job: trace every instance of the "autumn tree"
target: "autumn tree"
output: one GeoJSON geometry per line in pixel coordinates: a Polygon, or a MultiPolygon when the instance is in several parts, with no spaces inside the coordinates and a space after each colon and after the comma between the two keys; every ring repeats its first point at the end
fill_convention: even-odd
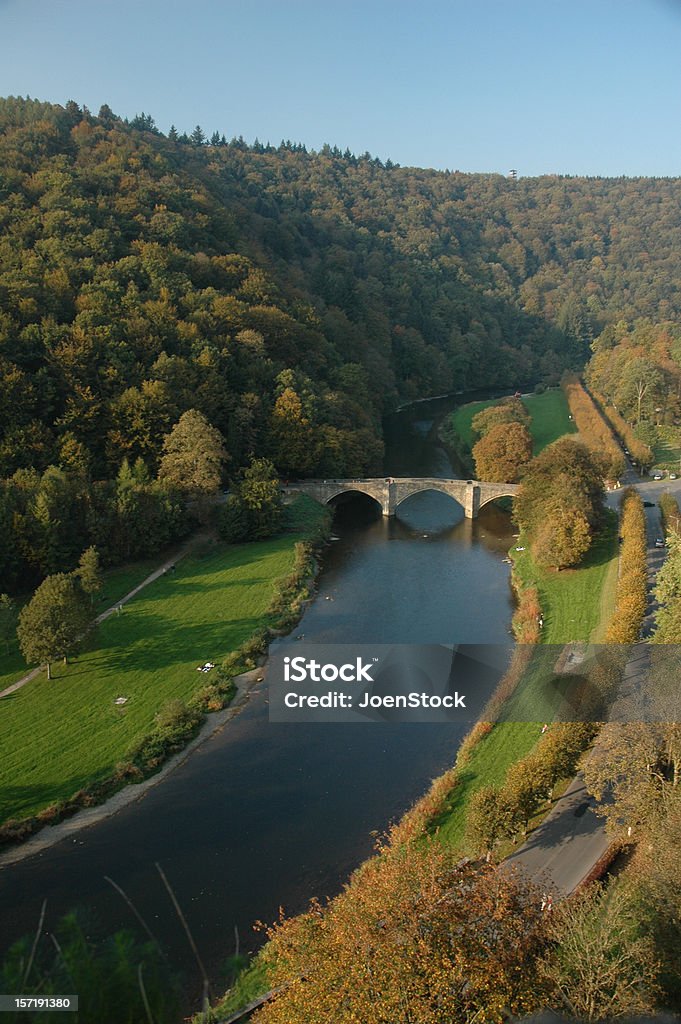
{"type": "Polygon", "coordinates": [[[498,872],[490,866],[456,865],[456,854],[437,843],[389,848],[363,865],[345,891],[325,907],[315,901],[307,913],[271,928],[266,957],[272,986],[284,985],[280,995],[256,1013],[257,1024],[343,1024],[369,1020],[381,1024],[409,1021],[415,1024],[439,1024],[443,1021],[502,1021],[510,1014],[521,1016],[542,1003],[542,993],[536,982],[534,963],[545,947],[539,895],[535,889],[498,872]]]}
{"type": "Polygon", "coordinates": [[[51,662],[63,657],[65,664],[69,654],[74,651],[88,626],[90,619],[88,603],[77,579],[71,574],[58,573],[47,577],[35,592],[31,600],[20,612],[17,633],[21,650],[28,664],[47,665],[47,679],[51,679],[51,662]]]}
{"type": "Polygon", "coordinates": [[[466,820],[467,841],[476,853],[481,849],[485,851],[487,860],[491,858],[494,848],[500,840],[509,835],[512,829],[512,815],[507,799],[500,789],[492,785],[480,787],[472,796],[468,805],[466,820]]]}
{"type": "Polygon", "coordinates": [[[204,415],[196,410],[190,410],[183,414],[163,442],[163,453],[159,469],[159,480],[194,498],[206,498],[216,493],[220,485],[224,465],[227,457],[222,436],[218,430],[210,425],[204,415]]]}
{"type": "Polygon", "coordinates": [[[518,423],[529,427],[531,417],[526,407],[520,399],[510,398],[483,409],[474,416],[471,422],[471,428],[473,433],[478,439],[485,435],[492,427],[502,424],[518,423]]]}
{"type": "Polygon", "coordinates": [[[543,450],[529,465],[514,501],[514,518],[528,536],[532,550],[539,563],[559,568],[578,564],[589,547],[595,531],[601,525],[603,513],[603,485],[599,470],[586,447],[565,436],[543,450]]]}
{"type": "Polygon", "coordinates": [[[653,826],[665,813],[667,805],[675,790],[675,784],[681,776],[681,727],[675,722],[666,723],[635,721],[611,723],[605,725],[591,755],[584,765],[584,775],[587,788],[600,802],[607,793],[609,799],[600,804],[599,812],[606,816],[609,829],[617,834],[653,826]]]}
{"type": "Polygon", "coordinates": [[[502,792],[502,796],[509,810],[509,817],[516,827],[520,826],[524,837],[527,833],[529,820],[542,802],[546,800],[551,789],[551,774],[546,763],[540,754],[532,754],[512,764],[509,768],[502,792]]]}
{"type": "Polygon", "coordinates": [[[472,452],[475,463],[476,475],[478,479],[493,482],[518,482],[524,469],[532,457],[533,441],[528,428],[521,422],[506,422],[493,425],[475,445],[472,452]]]}
{"type": "Polygon", "coordinates": [[[531,547],[536,565],[553,567],[560,569],[578,564],[589,550],[592,542],[592,532],[586,515],[578,509],[557,505],[550,508],[550,517],[536,529],[531,547]]]}
{"type": "Polygon", "coordinates": [[[276,400],[269,424],[268,448],[274,465],[284,477],[303,475],[311,470],[316,460],[315,446],[312,427],[309,418],[305,415],[300,397],[291,387],[286,387],[276,400]]]}

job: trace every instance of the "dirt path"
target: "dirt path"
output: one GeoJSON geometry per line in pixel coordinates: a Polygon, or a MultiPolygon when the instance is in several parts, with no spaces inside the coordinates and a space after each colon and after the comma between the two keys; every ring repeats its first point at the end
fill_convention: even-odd
{"type": "MultiPolygon", "coordinates": [[[[184,558],[201,542],[207,539],[208,535],[204,530],[196,534],[139,584],[123,597],[96,617],[94,624],[98,625],[113,614],[132,599],[141,591],[167,572],[171,567],[184,558]]],[[[43,671],[43,666],[39,666],[31,671],[7,688],[0,692],[0,699],[17,691],[34,679],[43,671]]]]}

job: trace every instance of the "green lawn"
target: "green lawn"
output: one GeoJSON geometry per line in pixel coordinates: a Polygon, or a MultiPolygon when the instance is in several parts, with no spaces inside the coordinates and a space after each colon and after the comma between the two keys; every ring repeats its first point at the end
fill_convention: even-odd
{"type": "Polygon", "coordinates": [[[450,421],[453,425],[456,432],[470,450],[473,445],[472,421],[475,415],[484,409],[497,404],[499,399],[488,400],[475,402],[460,406],[451,414],[450,421]]]}
{"type": "MultiPolygon", "coordinates": [[[[535,455],[548,445],[565,434],[575,431],[574,423],[569,419],[569,411],[563,391],[556,387],[541,394],[525,396],[522,400],[531,416],[530,430],[534,440],[534,451],[535,455]]],[[[476,414],[486,408],[498,404],[499,398],[466,404],[456,409],[451,416],[451,421],[456,432],[469,449],[473,444],[472,420],[476,414]]]]}
{"type": "MultiPolygon", "coordinates": [[[[53,802],[70,797],[86,783],[106,777],[134,743],[150,729],[156,712],[171,698],[186,699],[212,678],[196,672],[197,666],[208,660],[217,662],[268,622],[266,612],[273,594],[275,581],[291,570],[302,518],[295,519],[298,529],[268,541],[239,545],[216,544],[179,562],[175,573],[161,577],[99,627],[90,647],[69,666],[54,665],[54,680],[48,683],[43,674],[17,692],[1,700],[0,731],[0,821],[28,816],[53,802]],[[124,708],[113,705],[117,696],[129,698],[124,708]]],[[[320,518],[324,513],[308,499],[300,499],[296,506],[309,518],[312,505],[320,518]]]]}
{"type": "MultiPolygon", "coordinates": [[[[104,575],[104,585],[96,600],[96,613],[98,614],[120,600],[140,583],[165,560],[157,556],[156,558],[132,563],[107,571],[104,575]]],[[[24,676],[30,669],[19,649],[16,639],[0,657],[0,692],[24,676]]],[[[19,600],[18,604],[23,604],[25,600],[19,600]]]]}
{"type": "Polygon", "coordinates": [[[668,466],[678,473],[681,463],[681,448],[674,446],[666,441],[661,441],[653,447],[654,461],[655,466],[668,466]]]}
{"type": "Polygon", "coordinates": [[[613,513],[609,513],[607,526],[594,542],[582,567],[560,571],[539,569],[532,561],[529,551],[518,552],[512,549],[511,555],[514,559],[516,575],[526,585],[536,585],[544,615],[543,643],[554,644],[589,640],[603,619],[607,621],[614,607],[614,588],[617,572],[617,516],[613,513]],[[608,595],[607,608],[602,608],[602,597],[605,587],[608,595]]]}
{"type": "Polygon", "coordinates": [[[526,396],[522,400],[531,416],[531,423],[530,428],[534,442],[534,455],[565,434],[574,433],[576,429],[570,417],[568,403],[561,388],[548,390],[541,394],[526,396]]]}

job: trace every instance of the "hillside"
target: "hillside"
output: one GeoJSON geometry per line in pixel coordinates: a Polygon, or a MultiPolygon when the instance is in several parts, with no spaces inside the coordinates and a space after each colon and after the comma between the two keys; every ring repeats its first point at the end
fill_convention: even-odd
{"type": "Polygon", "coordinates": [[[147,115],[127,125],[104,107],[97,118],[73,103],[62,106],[12,98],[0,102],[0,476],[28,466],[78,468],[99,477],[114,475],[123,458],[143,458],[153,473],[163,437],[185,409],[198,407],[226,436],[233,472],[254,452],[269,455],[286,473],[354,474],[380,467],[380,417],[398,401],[442,391],[536,379],[555,380],[565,366],[584,363],[591,339],[610,323],[625,318],[669,319],[681,312],[681,228],[675,203],[677,179],[520,179],[402,168],[325,147],[319,154],[286,142],[277,148],[214,139],[163,137],[147,115]]]}

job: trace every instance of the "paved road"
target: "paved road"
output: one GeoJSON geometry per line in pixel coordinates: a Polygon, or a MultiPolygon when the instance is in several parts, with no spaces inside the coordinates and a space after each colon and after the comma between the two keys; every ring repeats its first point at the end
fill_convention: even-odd
{"type": "MultiPolygon", "coordinates": [[[[596,814],[596,802],[586,790],[583,778],[579,773],[541,825],[534,831],[526,843],[508,858],[505,863],[538,881],[555,897],[568,895],[582,882],[608,850],[611,841],[606,833],[604,819],[596,814]]],[[[655,539],[663,534],[659,508],[655,505],[646,508],[648,604],[641,631],[642,639],[649,637],[654,625],[654,615],[657,605],[652,594],[656,574],[664,560],[665,550],[655,547],[655,539]]],[[[634,484],[645,502],[656,503],[663,492],[670,492],[681,502],[681,480],[659,482],[642,479],[630,468],[624,481],[627,485],[634,484]]],[[[648,652],[644,645],[633,647],[625,672],[625,685],[634,697],[639,695],[647,673],[648,652]]],[[[617,509],[623,492],[619,490],[607,494],[607,505],[617,509]]]]}
{"type": "Polygon", "coordinates": [[[522,872],[541,884],[555,898],[568,895],[581,883],[607,851],[611,842],[605,831],[604,820],[595,813],[595,802],[586,790],[583,778],[580,773],[559,799],[550,813],[534,831],[526,843],[505,860],[505,864],[522,872]]]}

